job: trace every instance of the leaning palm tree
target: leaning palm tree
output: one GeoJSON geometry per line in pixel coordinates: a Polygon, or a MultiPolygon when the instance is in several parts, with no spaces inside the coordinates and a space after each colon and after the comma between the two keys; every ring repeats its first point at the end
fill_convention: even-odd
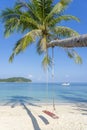
{"type": "MultiPolygon", "coordinates": [[[[25,50],[28,46],[34,43],[37,38],[37,44],[36,42],[37,50],[38,54],[42,54],[45,53],[44,57],[42,62],[44,67],[46,68],[48,64],[51,65],[51,59],[48,53],[48,49],[50,49],[47,47],[49,43],[53,40],[58,39],[63,39],[69,37],[76,36],[80,35],[77,32],[68,27],[58,25],[62,22],[60,21],[65,21],[74,20],[78,21],[80,20],[76,17],[71,15],[64,15],[64,11],[67,7],[70,4],[71,0],[61,0],[55,5],[54,6],[53,0],[30,0],[32,1],[24,2],[17,2],[12,9],[10,8],[6,8],[6,9],[2,11],[1,15],[2,21],[3,19],[5,29],[4,33],[6,37],[15,32],[15,31],[20,32],[25,34],[21,39],[17,41],[14,48],[13,49],[12,55],[10,56],[9,60],[11,63],[14,57],[14,56],[25,50]]],[[[72,49],[68,49],[68,48],[64,50],[67,52],[68,56],[75,59],[77,63],[78,62],[81,62],[81,60],[78,54],[72,49]]]]}
{"type": "Polygon", "coordinates": [[[54,40],[50,42],[51,43],[47,45],[48,48],[51,47],[57,46],[65,48],[69,48],[80,47],[87,47],[87,34],[83,34],[83,35],[76,36],[69,38],[65,39],[61,40],[63,39],[60,40],[56,39],[58,40],[54,40]]]}
{"type": "MultiPolygon", "coordinates": [[[[28,0],[28,2],[17,2],[11,10],[11,8],[7,8],[1,13],[1,17],[4,23],[5,30],[4,33],[6,37],[15,32],[15,31],[20,32],[25,34],[21,39],[17,41],[14,48],[13,49],[12,55],[10,56],[9,61],[12,62],[15,55],[17,55],[23,51],[29,46],[35,42],[36,41],[37,41],[36,45],[38,54],[44,54],[44,57],[42,63],[45,69],[49,66],[47,65],[51,65],[53,64],[53,60],[51,60],[51,59],[48,52],[50,45],[49,45],[51,41],[63,39],[69,37],[78,36],[79,34],[71,28],[63,26],[60,26],[60,23],[63,21],[75,20],[79,22],[79,20],[77,17],[70,15],[64,15],[64,12],[68,5],[70,4],[71,0],[61,0],[55,5],[53,1],[54,0],[32,0],[30,1],[28,0]]],[[[75,51],[75,50],[67,48],[68,49],[64,48],[66,52],[70,58],[74,58],[77,63],[81,62],[81,58],[79,56],[75,51]]],[[[51,47],[54,48],[54,46],[51,47]]]]}

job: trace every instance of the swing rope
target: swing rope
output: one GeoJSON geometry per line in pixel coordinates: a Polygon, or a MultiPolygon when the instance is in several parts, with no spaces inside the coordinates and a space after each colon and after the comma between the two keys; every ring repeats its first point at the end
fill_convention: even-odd
{"type": "MultiPolygon", "coordinates": [[[[53,90],[53,97],[52,95],[53,101],[53,109],[55,112],[55,108],[54,95],[54,89],[55,91],[54,84],[54,47],[52,47],[52,76],[53,90]]],[[[48,101],[48,66],[47,64],[46,75],[46,97],[47,101],[46,105],[46,109],[47,111],[48,101]]],[[[48,56],[48,51],[46,51],[46,55],[48,56]]]]}
{"type": "Polygon", "coordinates": [[[47,110],[48,102],[48,66],[47,64],[46,76],[46,93],[47,101],[46,108],[47,110]]]}
{"type": "MultiPolygon", "coordinates": [[[[47,64],[46,71],[46,109],[47,111],[48,101],[48,66],[47,64]]],[[[48,56],[48,51],[47,49],[45,54],[48,56]]]]}
{"type": "MultiPolygon", "coordinates": [[[[55,103],[54,103],[54,47],[52,47],[52,81],[53,81],[53,109],[54,111],[57,110],[55,109],[55,103]]],[[[58,119],[59,117],[55,114],[54,113],[47,110],[43,110],[44,113],[50,116],[50,117],[52,117],[53,119],[58,119]]],[[[46,92],[47,92],[47,105],[48,105],[48,65],[47,65],[47,69],[46,72],[47,72],[47,75],[46,75],[47,76],[47,86],[46,86],[46,90],[47,90],[46,92]]],[[[47,53],[48,54],[48,53],[47,53]]],[[[47,107],[47,106],[46,106],[47,107]]],[[[47,108],[46,109],[47,109],[47,108]]]]}
{"type": "Polygon", "coordinates": [[[54,97],[54,47],[52,47],[52,77],[53,89],[53,110],[55,110],[55,106],[54,97]]]}

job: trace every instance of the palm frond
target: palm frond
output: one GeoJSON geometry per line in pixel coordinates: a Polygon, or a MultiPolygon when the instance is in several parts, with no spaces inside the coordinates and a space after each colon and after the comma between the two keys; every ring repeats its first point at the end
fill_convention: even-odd
{"type": "Polygon", "coordinates": [[[48,14],[51,10],[51,8],[52,0],[45,0],[47,1],[43,0],[34,0],[30,1],[25,3],[26,2],[17,2],[15,6],[15,9],[20,9],[23,13],[23,9],[25,9],[28,13],[29,11],[30,16],[32,17],[39,22],[39,21],[42,22],[44,21],[44,19],[48,14]]]}
{"type": "Polygon", "coordinates": [[[75,59],[75,62],[78,64],[82,64],[82,59],[78,54],[75,59]]]}
{"type": "Polygon", "coordinates": [[[44,70],[48,69],[48,67],[51,67],[52,63],[52,59],[46,54],[43,59],[42,64],[44,70]]]}
{"type": "MultiPolygon", "coordinates": [[[[22,10],[23,8],[28,9],[29,9],[28,3],[23,1],[17,1],[15,4],[14,8],[17,10],[22,10]]],[[[24,11],[24,10],[23,9],[23,11],[24,11]]]]}
{"type": "Polygon", "coordinates": [[[37,30],[33,30],[26,34],[22,39],[17,42],[22,45],[22,50],[25,50],[27,46],[31,43],[35,41],[36,37],[40,37],[41,35],[41,30],[35,29],[37,30]]]}
{"type": "Polygon", "coordinates": [[[77,64],[81,64],[82,63],[82,59],[81,58],[75,50],[72,51],[74,52],[72,52],[74,56],[75,61],[77,64]]]}
{"type": "Polygon", "coordinates": [[[42,38],[40,39],[38,40],[40,41],[38,41],[36,49],[37,49],[37,53],[40,55],[45,52],[43,51],[45,50],[42,50],[41,46],[41,42],[42,38]]]}
{"type": "Polygon", "coordinates": [[[10,58],[8,59],[11,61],[12,61],[15,55],[19,54],[19,53],[24,51],[27,47],[27,46],[31,45],[35,40],[37,36],[38,37],[41,35],[41,31],[39,30],[34,30],[26,34],[23,38],[18,41],[17,42],[14,48],[13,47],[13,52],[10,58]]]}
{"type": "Polygon", "coordinates": [[[30,17],[29,13],[25,12],[23,13],[18,10],[16,10],[6,9],[1,15],[2,18],[4,23],[5,23],[5,35],[8,36],[16,30],[16,31],[20,31],[23,32],[27,30],[29,31],[29,29],[35,29],[39,27],[37,26],[39,26],[37,21],[36,21],[32,18],[30,17]]]}
{"type": "Polygon", "coordinates": [[[38,22],[34,20],[34,19],[29,16],[27,16],[27,12],[25,15],[25,12],[22,16],[21,14],[20,20],[20,24],[21,28],[20,26],[22,32],[26,31],[27,29],[28,31],[34,29],[38,29],[39,27],[39,26],[38,22]]]}
{"type": "Polygon", "coordinates": [[[36,0],[33,0],[34,4],[35,4],[36,10],[39,15],[40,19],[41,17],[41,22],[43,23],[45,18],[50,12],[52,8],[52,2],[54,1],[50,0],[38,0],[40,1],[36,0]]]}
{"type": "Polygon", "coordinates": [[[59,0],[61,1],[57,3],[53,8],[46,18],[45,21],[50,21],[51,19],[51,17],[52,19],[54,15],[59,15],[64,11],[71,1],[72,0],[59,0]]]}
{"type": "Polygon", "coordinates": [[[63,26],[58,26],[54,28],[54,33],[56,33],[58,37],[62,38],[65,37],[69,37],[78,36],[79,35],[78,32],[77,32],[70,28],[63,26]]]}
{"type": "Polygon", "coordinates": [[[81,21],[76,17],[71,15],[62,15],[57,18],[53,18],[53,19],[49,21],[49,25],[52,26],[54,25],[55,27],[55,24],[59,23],[64,20],[64,21],[73,20],[77,21],[77,22],[81,21]]]}
{"type": "Polygon", "coordinates": [[[10,57],[9,60],[10,63],[13,62],[14,56],[15,55],[14,52],[13,52],[10,57]]]}
{"type": "Polygon", "coordinates": [[[7,37],[11,35],[9,34],[11,34],[16,30],[17,30],[20,23],[19,19],[16,18],[12,18],[8,20],[7,21],[5,25],[5,27],[4,36],[7,37]]]}
{"type": "MultiPolygon", "coordinates": [[[[15,7],[15,9],[17,9],[21,11],[22,13],[27,12],[28,12],[28,15],[32,18],[38,21],[39,20],[40,20],[39,14],[38,13],[36,9],[37,7],[37,5],[36,6],[34,0],[26,2],[23,1],[19,2],[20,1],[16,2],[15,7]]],[[[37,2],[37,0],[36,0],[36,4],[37,2]]]]}
{"type": "Polygon", "coordinates": [[[65,49],[66,52],[70,58],[74,59],[75,63],[80,64],[82,64],[82,59],[74,49],[65,49]]]}
{"type": "Polygon", "coordinates": [[[13,9],[6,8],[6,9],[2,11],[0,17],[1,17],[3,22],[5,22],[11,18],[20,18],[21,11],[20,13],[20,11],[18,12],[17,10],[13,9]]]}

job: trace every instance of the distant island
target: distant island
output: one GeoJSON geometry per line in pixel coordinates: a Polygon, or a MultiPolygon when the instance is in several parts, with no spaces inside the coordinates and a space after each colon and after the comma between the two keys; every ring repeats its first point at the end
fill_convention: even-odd
{"type": "Polygon", "coordinates": [[[12,78],[0,79],[0,82],[32,82],[32,80],[27,78],[21,77],[10,77],[12,78]]]}

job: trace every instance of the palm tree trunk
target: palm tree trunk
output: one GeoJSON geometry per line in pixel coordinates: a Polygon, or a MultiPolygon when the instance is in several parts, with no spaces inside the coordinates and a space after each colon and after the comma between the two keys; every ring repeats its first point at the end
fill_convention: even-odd
{"type": "Polygon", "coordinates": [[[57,46],[67,48],[81,47],[87,47],[87,34],[83,34],[85,35],[82,35],[74,37],[68,38],[61,40],[54,40],[50,42],[47,46],[48,48],[57,46]]]}

